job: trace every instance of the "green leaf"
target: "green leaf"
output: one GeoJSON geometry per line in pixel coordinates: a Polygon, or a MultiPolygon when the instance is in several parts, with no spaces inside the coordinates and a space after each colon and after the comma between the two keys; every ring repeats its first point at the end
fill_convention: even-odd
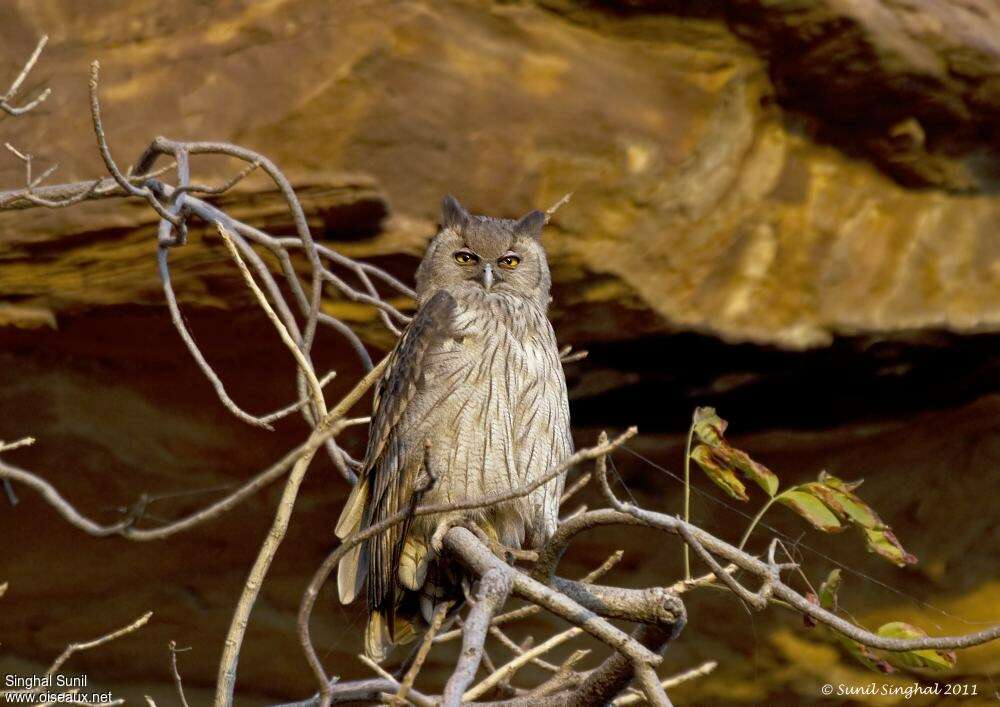
{"type": "Polygon", "coordinates": [[[691,456],[712,480],[731,497],[744,502],[749,500],[743,484],[735,475],[730,467],[721,460],[709,446],[701,444],[692,451],[691,456]]]}
{"type": "MultiPolygon", "coordinates": [[[[928,649],[902,652],[885,652],[887,660],[895,666],[907,668],[922,668],[936,670],[945,670],[955,667],[957,660],[953,651],[941,651],[928,649]]],[[[923,638],[928,635],[921,629],[903,622],[890,622],[880,627],[877,632],[881,637],[896,638],[906,639],[923,638]]]]}
{"type": "Polygon", "coordinates": [[[710,449],[713,457],[713,466],[717,468],[728,468],[730,473],[738,471],[754,482],[770,496],[774,496],[779,486],[779,479],[770,469],[751,458],[747,453],[733,447],[724,439],[724,433],[727,427],[727,422],[718,416],[712,407],[696,408],[693,424],[693,431],[698,440],[710,449]]]}
{"type": "Polygon", "coordinates": [[[820,585],[818,599],[821,607],[835,614],[838,610],[838,600],[837,596],[841,583],[840,568],[835,568],[829,574],[827,579],[820,585]]]}
{"type": "Polygon", "coordinates": [[[868,550],[876,553],[885,558],[899,567],[917,563],[917,558],[906,551],[896,537],[888,527],[880,529],[874,529],[864,528],[868,550]]]}
{"type": "Polygon", "coordinates": [[[777,497],[778,501],[795,511],[818,529],[827,532],[838,532],[844,529],[837,517],[822,501],[815,496],[802,490],[788,489],[777,497]]]}

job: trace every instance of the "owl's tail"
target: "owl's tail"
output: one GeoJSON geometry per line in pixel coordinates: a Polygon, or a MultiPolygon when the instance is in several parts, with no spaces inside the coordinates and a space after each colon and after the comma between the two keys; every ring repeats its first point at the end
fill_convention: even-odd
{"type": "Polygon", "coordinates": [[[443,567],[433,561],[426,582],[416,591],[403,587],[397,595],[398,601],[394,606],[371,610],[365,633],[365,651],[367,656],[379,663],[386,658],[393,647],[410,643],[431,624],[435,611],[442,602],[449,602],[450,608],[445,618],[444,626],[450,625],[463,603],[462,584],[469,581],[464,575],[459,579],[460,568],[453,566],[443,567]]]}
{"type": "MultiPolygon", "coordinates": [[[[367,572],[367,562],[363,562],[362,553],[365,543],[358,543],[339,561],[337,579],[339,599],[344,605],[353,602],[362,588],[367,572]]],[[[343,539],[360,529],[363,514],[368,494],[368,484],[359,483],[354,486],[335,528],[335,532],[338,538],[343,539]]]]}
{"type": "MultiPolygon", "coordinates": [[[[404,591],[405,598],[400,605],[380,608],[370,607],[370,614],[365,633],[365,652],[371,659],[381,662],[394,645],[406,644],[413,640],[422,624],[422,615],[426,610],[417,599],[426,579],[428,561],[426,544],[411,538],[404,545],[399,562],[398,575],[402,581],[403,589],[416,590],[416,594],[404,591]]],[[[338,592],[340,601],[345,604],[353,602],[361,592],[368,573],[368,559],[364,543],[359,543],[340,560],[337,573],[338,592]]],[[[352,490],[335,528],[338,538],[343,539],[361,529],[368,493],[368,485],[360,482],[352,490]]]]}
{"type": "MultiPolygon", "coordinates": [[[[462,603],[463,584],[467,590],[470,579],[463,568],[436,556],[422,532],[410,532],[405,535],[393,560],[392,589],[380,604],[369,605],[369,617],[365,633],[365,653],[378,663],[384,660],[393,646],[409,643],[430,622],[436,606],[443,601],[451,601],[453,615],[462,603]]],[[[339,561],[337,576],[339,600],[345,604],[353,602],[361,592],[369,573],[368,543],[358,543],[339,561]]],[[[334,530],[341,540],[362,529],[369,493],[368,484],[360,483],[353,488],[334,530]]],[[[497,534],[490,523],[485,523],[486,531],[496,539],[497,534]]]]}

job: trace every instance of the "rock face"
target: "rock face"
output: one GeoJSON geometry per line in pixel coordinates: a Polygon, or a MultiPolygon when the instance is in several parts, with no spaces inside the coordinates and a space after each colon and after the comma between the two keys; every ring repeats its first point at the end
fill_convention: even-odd
{"type": "MultiPolygon", "coordinates": [[[[754,448],[799,481],[826,466],[844,476],[869,476],[874,502],[926,562],[917,574],[883,570],[877,578],[971,620],[992,619],[1000,588],[980,559],[996,552],[995,482],[1000,346],[1000,134],[1000,12],[994,2],[971,0],[686,3],[679,0],[491,2],[131,2],[95,16],[70,0],[0,7],[0,45],[11,76],[42,32],[52,39],[25,91],[50,85],[53,96],[32,116],[0,119],[2,139],[36,155],[36,172],[58,161],[54,182],[84,179],[103,173],[87,117],[87,64],[100,58],[105,122],[115,156],[122,165],[135,160],[153,137],[230,140],[270,156],[293,180],[316,236],[349,256],[368,258],[408,280],[433,228],[441,195],[452,191],[473,211],[515,215],[574,193],[545,233],[555,280],[553,319],[561,341],[592,350],[591,359],[568,370],[582,442],[591,427],[635,423],[650,434],[640,451],[674,469],[692,405],[715,403],[754,448]],[[928,499],[950,497],[953,516],[928,499]]],[[[57,211],[0,212],[0,440],[35,435],[40,443],[11,460],[42,472],[81,506],[107,520],[142,492],[169,493],[235,483],[297,444],[304,430],[292,423],[264,438],[225,416],[169,325],[155,269],[155,214],[138,202],[116,199],[57,211]]],[[[11,581],[12,630],[1,638],[14,660],[40,663],[70,640],[88,639],[153,607],[158,616],[144,636],[80,659],[81,665],[135,694],[168,689],[166,641],[197,646],[184,675],[191,686],[209,687],[229,611],[274,506],[269,495],[187,538],[155,548],[114,541],[83,540],[25,490],[21,504],[0,514],[6,545],[32,551],[0,554],[0,581],[11,581]]],[[[173,257],[174,285],[199,341],[234,391],[262,411],[288,402],[292,369],[280,346],[257,335],[261,323],[217,239],[197,231],[173,257]]],[[[344,488],[319,466],[255,615],[239,679],[246,699],[303,697],[309,683],[292,631],[297,595],[326,547],[344,488]]],[[[770,618],[760,639],[727,632],[746,615],[709,597],[679,657],[721,659],[719,675],[690,688],[681,701],[816,700],[822,669],[850,670],[835,651],[804,662],[801,632],[770,618]],[[747,658],[752,644],[769,677],[757,679],[747,658]]],[[[256,175],[217,201],[234,215],[274,233],[291,232],[289,217],[272,185],[256,175]]],[[[354,674],[357,643],[343,636],[354,620],[327,597],[316,630],[346,677],[354,674]]],[[[852,609],[874,622],[908,604],[859,580],[852,609]]],[[[373,348],[390,346],[366,307],[334,301],[335,313],[356,324],[373,348]]],[[[638,552],[625,563],[625,582],[653,581],[650,567],[676,568],[675,559],[638,552]]],[[[622,462],[626,479],[654,502],[664,493],[649,468],[622,462]]],[[[352,374],[344,348],[332,339],[319,348],[346,388],[352,374]]],[[[197,180],[220,183],[239,168],[220,160],[194,161],[197,180]]],[[[964,676],[997,670],[997,649],[980,649],[960,664],[964,676]]],[[[614,538],[582,546],[572,571],[614,547],[614,538]]],[[[12,158],[0,165],[2,189],[23,184],[22,166],[12,158]]],[[[198,506],[201,496],[161,501],[166,518],[198,506]]],[[[912,613],[913,622],[960,631],[962,625],[912,613]]],[[[851,552],[851,543],[839,537],[830,552],[851,552]]],[[[704,514],[718,528],[735,521],[704,514]]]]}
{"type": "MultiPolygon", "coordinates": [[[[384,3],[334,6],[301,0],[242,8],[133,6],[96,27],[70,3],[53,3],[47,13],[7,10],[7,46],[24,48],[44,29],[53,42],[37,77],[55,90],[44,114],[5,123],[6,139],[61,166],[61,178],[92,176],[98,164],[86,117],[86,64],[97,54],[103,63],[105,114],[114,149],[122,161],[134,159],[153,135],[238,141],[272,157],[300,185],[333,188],[342,202],[353,196],[334,171],[365,174],[368,186],[353,198],[380,200],[361,229],[392,234],[360,248],[367,256],[415,255],[432,229],[440,194],[453,190],[475,210],[515,214],[575,193],[547,237],[560,290],[556,317],[566,340],[614,338],[609,319],[627,316],[643,332],[697,330],[726,338],[796,348],[826,345],[836,334],[935,328],[968,333],[996,328],[1000,309],[1000,213],[989,182],[969,165],[993,170],[1000,58],[997,10],[991,5],[937,3],[900,7],[893,3],[736,3],[729,18],[680,17],[654,5],[624,13],[573,5],[384,3]],[[969,183],[959,190],[913,191],[891,180],[904,162],[915,172],[943,170],[969,183]],[[823,144],[833,134],[843,151],[823,144]]],[[[91,209],[95,221],[59,213],[29,227],[8,215],[5,264],[18,270],[0,285],[0,295],[54,312],[110,296],[87,287],[60,286],[43,267],[63,269],[89,248],[114,249],[119,302],[146,301],[154,270],[148,266],[148,232],[134,227],[152,215],[105,205],[91,209]],[[79,248],[56,247],[57,238],[72,239],[79,248]]],[[[336,241],[353,216],[327,212],[321,197],[312,216],[321,232],[336,241]]],[[[285,224],[249,193],[246,208],[279,230],[285,224]]],[[[192,302],[216,283],[207,271],[182,293],[192,302]]],[[[5,182],[18,185],[20,165],[11,160],[5,182]]],[[[105,279],[100,266],[79,276],[105,279]]],[[[226,166],[212,163],[206,173],[222,175],[226,166]]],[[[929,177],[920,183],[954,188],[929,177]]]]}

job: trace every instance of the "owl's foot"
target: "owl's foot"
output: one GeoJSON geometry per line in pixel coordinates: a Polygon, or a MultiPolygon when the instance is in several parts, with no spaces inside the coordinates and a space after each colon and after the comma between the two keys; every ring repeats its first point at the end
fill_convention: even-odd
{"type": "Polygon", "coordinates": [[[531,550],[525,550],[518,548],[508,547],[497,540],[495,536],[482,529],[479,525],[472,523],[469,527],[483,543],[487,545],[493,553],[499,557],[504,559],[508,564],[512,564],[517,561],[534,562],[538,561],[538,553],[531,550]]]}
{"type": "Polygon", "coordinates": [[[460,518],[449,518],[439,522],[432,535],[430,540],[430,544],[435,554],[439,556],[443,554],[444,547],[443,546],[444,537],[451,528],[456,527],[466,527],[466,522],[460,518]]]}

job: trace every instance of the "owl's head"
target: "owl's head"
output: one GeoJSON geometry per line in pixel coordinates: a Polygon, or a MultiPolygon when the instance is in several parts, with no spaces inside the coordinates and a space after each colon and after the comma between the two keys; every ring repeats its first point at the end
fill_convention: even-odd
{"type": "Polygon", "coordinates": [[[545,252],[541,244],[541,233],[546,220],[545,213],[535,210],[518,220],[470,215],[455,198],[449,195],[442,200],[441,230],[432,240],[416,274],[417,293],[421,304],[439,290],[460,287],[480,287],[485,291],[523,297],[536,303],[544,310],[548,306],[551,278],[545,252]]]}

